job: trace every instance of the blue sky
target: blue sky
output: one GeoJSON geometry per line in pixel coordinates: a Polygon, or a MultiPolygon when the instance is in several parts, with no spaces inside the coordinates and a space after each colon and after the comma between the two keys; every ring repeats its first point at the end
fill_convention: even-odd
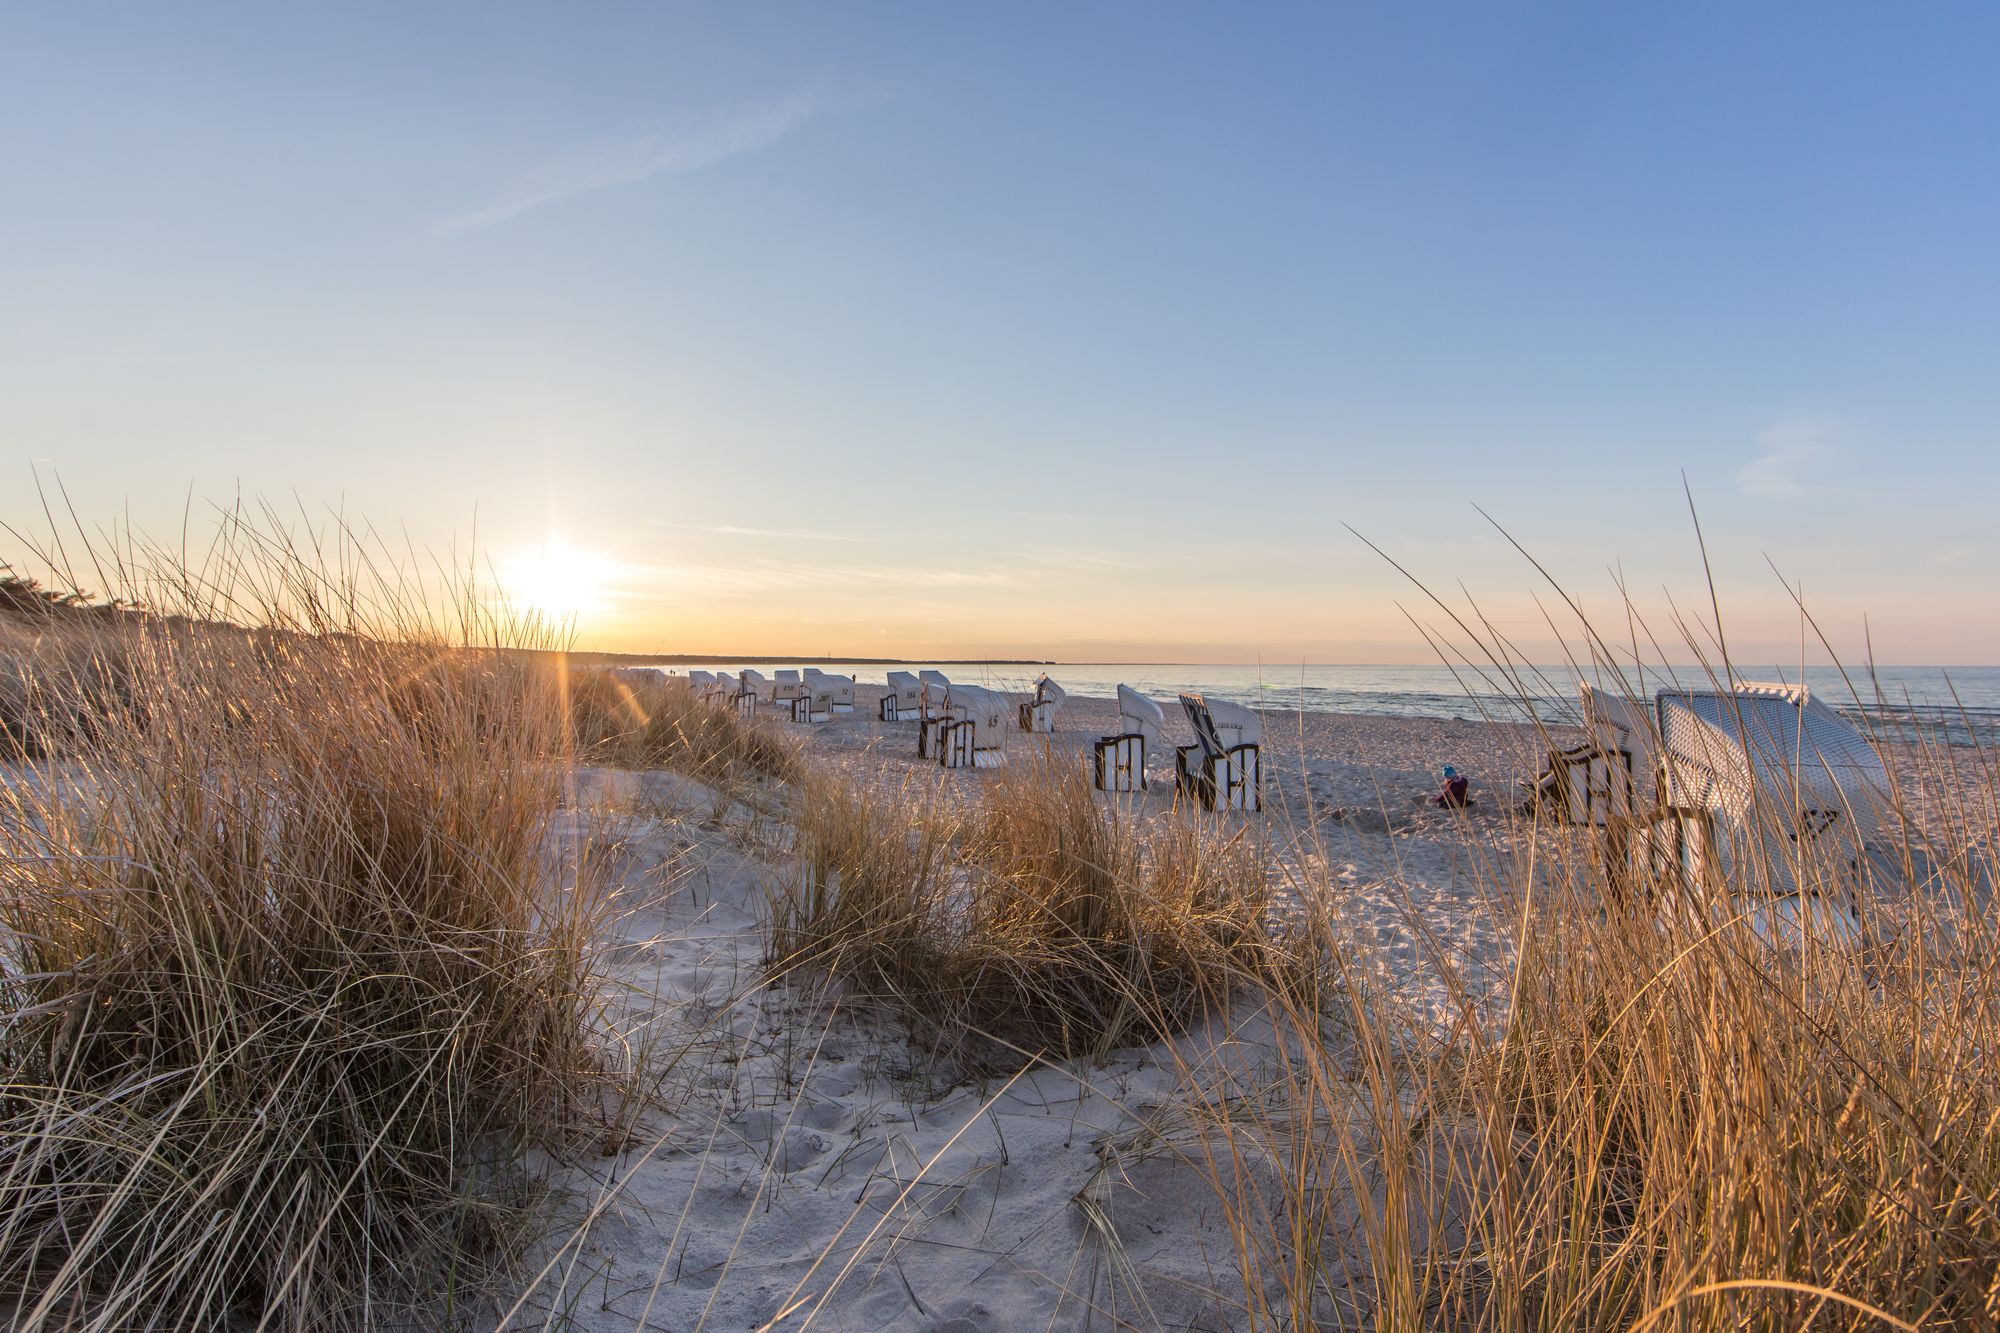
{"type": "Polygon", "coordinates": [[[357,514],[429,548],[477,536],[503,574],[550,597],[588,582],[577,625],[593,647],[778,652],[1383,662],[1427,656],[1395,605],[1409,589],[1341,525],[1352,524],[1443,587],[1465,586],[1510,633],[1543,640],[1535,577],[1469,507],[1480,503],[1607,616],[1617,567],[1650,612],[1707,598],[1680,479],[1694,489],[1736,645],[1796,653],[1798,626],[1765,555],[1796,579],[1846,649],[1867,621],[1885,661],[2000,662],[1994,501],[2000,402],[2000,83],[1990,76],[2000,17],[1991,6],[545,6],[133,7],[0,5],[0,439],[0,521],[39,527],[32,470],[59,474],[82,514],[178,532],[185,501],[254,494],[357,514]]]}

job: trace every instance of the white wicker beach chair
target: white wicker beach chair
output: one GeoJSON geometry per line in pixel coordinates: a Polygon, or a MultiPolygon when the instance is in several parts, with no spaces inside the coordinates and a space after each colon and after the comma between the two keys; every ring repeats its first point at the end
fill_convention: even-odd
{"type": "Polygon", "coordinates": [[[706,700],[716,687],[717,681],[715,673],[706,670],[692,669],[687,672],[687,680],[695,700],[706,700]]]}
{"type": "Polygon", "coordinates": [[[1062,710],[1066,701],[1066,692],[1044,672],[1036,681],[1033,697],[1019,704],[1018,718],[1021,730],[1031,732],[1054,733],[1056,715],[1062,710]]]}
{"type": "Polygon", "coordinates": [[[879,703],[879,715],[881,720],[890,722],[916,719],[921,716],[921,685],[916,675],[906,671],[892,671],[887,673],[886,681],[888,690],[879,703]]]}
{"type": "Polygon", "coordinates": [[[1097,739],[1093,747],[1092,767],[1093,785],[1100,790],[1118,792],[1144,791],[1148,785],[1146,770],[1150,747],[1158,744],[1165,715],[1157,702],[1122,683],[1117,686],[1120,732],[1097,739]]]}
{"type": "Polygon", "coordinates": [[[1863,735],[1803,687],[1744,682],[1732,690],[1661,690],[1655,701],[1661,760],[1663,817],[1649,828],[1643,849],[1656,870],[1672,869],[1689,883],[1724,890],[1762,935],[1778,937],[1804,930],[1840,934],[1859,931],[1852,899],[1860,884],[1870,842],[1877,839],[1893,806],[1886,768],[1863,735]]]}
{"type": "Polygon", "coordinates": [[[760,673],[750,669],[744,669],[734,677],[735,686],[729,697],[729,702],[739,717],[747,720],[756,718],[762,689],[766,683],[760,673]]]}
{"type": "Polygon", "coordinates": [[[805,680],[813,697],[813,711],[816,715],[823,713],[829,717],[837,714],[853,712],[855,683],[852,677],[808,669],[805,680]]]}
{"type": "Polygon", "coordinates": [[[1255,811],[1261,809],[1261,717],[1252,709],[1223,700],[1208,701],[1203,694],[1182,693],[1179,697],[1195,736],[1195,744],[1176,748],[1176,787],[1195,796],[1204,808],[1255,811]]]}
{"type": "Polygon", "coordinates": [[[816,668],[807,667],[803,671],[798,693],[790,697],[788,703],[790,719],[795,722],[824,723],[831,719],[831,692],[825,682],[825,675],[816,668]]]}
{"type": "Polygon", "coordinates": [[[1587,739],[1583,745],[1550,753],[1546,768],[1532,788],[1530,806],[1569,823],[1602,826],[1630,818],[1651,799],[1656,786],[1652,776],[1657,747],[1653,725],[1644,706],[1583,683],[1579,686],[1587,739]]]}
{"type": "Polygon", "coordinates": [[[1002,766],[1007,762],[1006,739],[1009,729],[1010,702],[1004,694],[983,688],[959,685],[952,687],[950,706],[953,717],[941,727],[937,743],[939,764],[949,768],[966,767],[988,768],[1002,766]]]}
{"type": "Polygon", "coordinates": [[[774,709],[796,721],[808,721],[810,709],[810,696],[798,669],[779,669],[774,674],[772,697],[774,709]],[[800,698],[808,701],[803,713],[799,705],[800,698]]]}
{"type": "Polygon", "coordinates": [[[938,739],[943,727],[949,722],[955,720],[950,711],[951,682],[940,672],[933,669],[919,670],[918,757],[935,757],[938,739]]]}

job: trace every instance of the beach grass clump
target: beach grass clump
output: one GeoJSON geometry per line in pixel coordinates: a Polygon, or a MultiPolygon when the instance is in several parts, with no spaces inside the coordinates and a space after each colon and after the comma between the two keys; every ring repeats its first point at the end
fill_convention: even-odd
{"type": "Polygon", "coordinates": [[[798,800],[796,875],[773,896],[772,966],[836,974],[854,994],[892,1005],[936,1048],[976,1066],[1016,1066],[1028,1059],[1089,1057],[1182,1027],[1216,1000],[1261,940],[1263,881],[1241,847],[1183,812],[1154,836],[1142,836],[1131,815],[1098,800],[1082,771],[1050,758],[1001,775],[969,809],[922,796],[877,794],[830,778],[810,786],[798,800]]]}
{"type": "MultiPolygon", "coordinates": [[[[1454,999],[1445,1023],[1396,990],[1359,979],[1328,991],[1258,991],[1277,1032],[1267,1081],[1250,1096],[1227,1075],[1189,1060],[1181,1072],[1204,1122],[1195,1161],[1230,1217],[1250,1298],[1245,1327],[1349,1326],[1508,1329],[1972,1328],[2000,1326],[2000,928],[1994,916],[1992,756],[1919,736],[1883,739],[1894,784],[1887,820],[1867,848],[1771,836],[1793,812],[1763,807],[1745,814],[1747,854],[1695,881],[1670,866],[1607,854],[1603,829],[1533,827],[1515,858],[1471,859],[1465,907],[1513,945],[1502,1004],[1409,916],[1427,975],[1454,999]],[[1249,1159],[1277,1165],[1262,1175],[1233,1169],[1249,1159]]],[[[1315,920],[1334,961],[1363,953],[1329,917],[1315,920]]],[[[1305,882],[1308,899],[1335,888],[1305,882]]]]}
{"type": "Polygon", "coordinates": [[[135,627],[127,644],[132,707],[111,714],[61,768],[18,767],[0,783],[0,1278],[16,1328],[224,1327],[357,1328],[448,1319],[532,1213],[527,1151],[561,1148],[604,1086],[593,1038],[597,989],[586,949],[595,908],[589,892],[552,892],[542,854],[565,742],[562,702],[546,674],[488,646],[411,632],[421,611],[403,604],[393,637],[349,618],[356,601],[282,543],[236,553],[267,578],[261,629],[135,627]]]}
{"type": "Polygon", "coordinates": [[[0,762],[59,757],[85,748],[116,718],[128,713],[135,699],[131,686],[130,635],[114,623],[100,625],[61,621],[45,616],[31,618],[0,613],[0,762]]]}
{"type": "Polygon", "coordinates": [[[735,711],[695,698],[685,679],[640,684],[614,671],[586,669],[567,672],[568,709],[579,761],[629,768],[672,768],[711,785],[793,778],[799,771],[799,747],[772,722],[738,717],[735,711]]]}
{"type": "MultiPolygon", "coordinates": [[[[1482,1183],[1495,1202],[1478,1235],[1493,1303],[1521,1302],[1544,1312],[1543,1326],[1624,1327],[1670,1307],[1673,1326],[1880,1327],[1878,1312],[1920,1327],[1990,1326],[2000,1319],[2000,986],[1991,909],[1964,909],[1991,892],[1958,865],[1922,882],[1880,876],[1863,902],[1862,947],[1808,936],[1778,943],[1752,927],[1743,899],[1717,892],[1696,912],[1659,913],[1651,907],[1686,885],[1642,881],[1630,907],[1604,912],[1559,891],[1530,915],[1508,1031],[1469,1050],[1453,1075],[1460,1114],[1478,1119],[1506,1177],[1482,1183]]],[[[1931,864],[1923,847],[1905,846],[1915,866],[1931,864]]]]}

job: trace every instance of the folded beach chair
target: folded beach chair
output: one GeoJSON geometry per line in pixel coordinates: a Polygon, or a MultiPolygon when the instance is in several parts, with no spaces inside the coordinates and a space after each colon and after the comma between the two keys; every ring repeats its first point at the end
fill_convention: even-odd
{"type": "Polygon", "coordinates": [[[906,671],[890,671],[886,678],[888,692],[882,698],[879,705],[880,720],[892,722],[915,719],[921,716],[921,686],[917,676],[906,671]]]}
{"type": "Polygon", "coordinates": [[[999,767],[1007,762],[1005,743],[1009,728],[1010,700],[999,692],[971,686],[953,686],[951,701],[951,718],[941,726],[937,742],[938,760],[945,767],[999,767]]]}
{"type": "Polygon", "coordinates": [[[942,673],[932,669],[919,670],[918,751],[919,757],[933,757],[936,753],[936,743],[943,726],[954,719],[950,712],[951,683],[942,673]]]}
{"type": "Polygon", "coordinates": [[[1195,744],[1176,748],[1176,779],[1178,789],[1193,794],[1205,808],[1256,811],[1261,808],[1261,718],[1250,708],[1220,700],[1208,702],[1202,694],[1181,693],[1179,697],[1195,735],[1195,744]]]}
{"type": "Polygon", "coordinates": [[[1656,816],[1645,822],[1635,848],[1655,873],[1671,872],[1688,884],[1720,890],[1763,936],[1795,938],[1800,929],[1847,936],[1860,930],[1853,903],[1870,849],[1893,810],[1892,790],[1881,758],[1854,727],[1801,686],[1741,682],[1732,690],[1661,690],[1654,701],[1661,752],[1661,802],[1656,816]]]}
{"type": "Polygon", "coordinates": [[[1534,810],[1549,812],[1567,823],[1601,826],[1631,818],[1655,789],[1653,774],[1657,751],[1653,724],[1643,706],[1583,683],[1580,688],[1587,738],[1583,745],[1550,753],[1547,766],[1532,788],[1529,803],[1534,810]],[[1636,780],[1638,774],[1646,775],[1643,789],[1636,780]]]}
{"type": "Polygon", "coordinates": [[[1021,730],[1030,732],[1053,733],[1055,729],[1055,718],[1066,702],[1066,692],[1045,673],[1036,680],[1033,697],[1019,704],[1019,722],[1021,730]]]}
{"type": "Polygon", "coordinates": [[[1165,714],[1155,701],[1122,683],[1117,686],[1120,732],[1097,739],[1093,748],[1093,785],[1100,790],[1119,792],[1143,791],[1148,785],[1146,773],[1149,746],[1158,744],[1165,714]]]}

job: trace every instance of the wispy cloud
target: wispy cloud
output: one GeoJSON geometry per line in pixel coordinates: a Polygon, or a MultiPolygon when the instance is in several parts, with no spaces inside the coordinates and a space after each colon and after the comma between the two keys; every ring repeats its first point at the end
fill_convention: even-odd
{"type": "Polygon", "coordinates": [[[609,188],[637,184],[659,176],[692,173],[728,160],[767,149],[823,110],[823,100],[817,92],[803,92],[786,98],[737,108],[727,113],[684,122],[659,133],[608,139],[579,149],[522,175],[511,188],[483,206],[437,221],[433,230],[440,236],[456,235],[503,224],[531,210],[609,188]]]}
{"type": "Polygon", "coordinates": [[[1130,553],[1083,547],[1030,547],[1020,553],[1021,559],[1030,564],[1064,570],[1091,570],[1102,571],[1135,569],[1143,563],[1130,553]]]}
{"type": "Polygon", "coordinates": [[[1758,454],[1738,471],[1738,484],[1746,494],[1782,500],[1797,500],[1809,493],[1809,471],[1827,454],[1827,440],[1839,424],[1828,417],[1794,416],[1781,419],[1761,431],[1757,438],[1758,454]]]}
{"type": "Polygon", "coordinates": [[[729,564],[705,563],[666,564],[647,567],[643,573],[648,586],[682,591],[695,590],[714,596],[770,592],[783,589],[855,587],[922,589],[936,590],[1019,586],[1024,581],[1016,572],[1000,568],[900,566],[854,566],[834,567],[819,563],[761,560],[729,564]]]}
{"type": "Polygon", "coordinates": [[[803,529],[778,529],[733,525],[702,525],[681,523],[662,520],[661,525],[689,531],[705,532],[722,535],[775,539],[853,543],[869,541],[869,538],[803,529]]]}
{"type": "Polygon", "coordinates": [[[1053,510],[1015,510],[1015,515],[1022,518],[1093,522],[1110,522],[1110,518],[1104,515],[1078,512],[1053,510]]]}

